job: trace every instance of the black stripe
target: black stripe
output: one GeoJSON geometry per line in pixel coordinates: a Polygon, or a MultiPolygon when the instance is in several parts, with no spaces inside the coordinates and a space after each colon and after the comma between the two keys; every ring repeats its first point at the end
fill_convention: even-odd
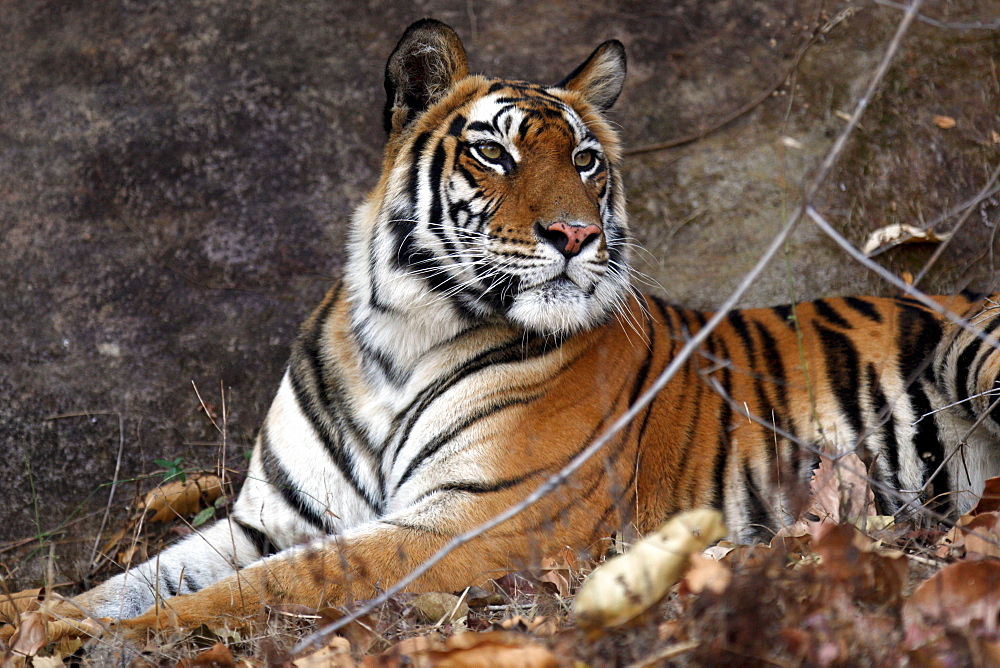
{"type": "Polygon", "coordinates": [[[458,253],[452,241],[445,233],[443,218],[444,209],[441,195],[442,177],[447,155],[443,142],[439,141],[434,150],[428,177],[431,191],[431,200],[428,223],[431,231],[438,237],[444,246],[447,254],[452,257],[458,253]]]}
{"type": "MultiPolygon", "coordinates": [[[[882,480],[892,489],[900,490],[899,471],[899,455],[895,429],[895,418],[882,390],[874,364],[868,363],[866,367],[866,378],[876,417],[883,415],[879,428],[884,430],[885,438],[883,451],[888,459],[888,463],[883,467],[889,471],[889,477],[882,480]]],[[[881,514],[893,514],[899,506],[885,490],[879,488],[874,490],[877,507],[881,514]]],[[[876,475],[876,470],[871,472],[876,475]]]]}
{"type": "Polygon", "coordinates": [[[755,345],[751,334],[744,318],[740,311],[735,310],[728,312],[727,319],[742,342],[747,358],[752,362],[755,356],[755,345]]]}
{"type": "MultiPolygon", "coordinates": [[[[975,389],[979,367],[992,353],[986,353],[974,370],[972,367],[975,359],[985,344],[993,348],[995,344],[989,344],[981,338],[976,337],[970,341],[960,355],[956,364],[955,390],[957,401],[962,402],[960,405],[964,407],[967,415],[974,416],[971,407],[966,401],[975,389]],[[970,375],[972,379],[972,388],[968,387],[970,375]]],[[[990,336],[1000,325],[1000,317],[995,317],[986,328],[981,329],[983,336],[990,336]]]]}
{"type": "MultiPolygon", "coordinates": [[[[755,328],[762,347],[762,352],[768,371],[769,379],[777,394],[779,407],[778,413],[779,417],[779,424],[788,425],[785,417],[790,415],[790,410],[787,393],[787,378],[781,354],[779,353],[775,339],[764,325],[755,320],[755,328]]],[[[785,426],[786,431],[791,431],[785,426]]]]}
{"type": "Polygon", "coordinates": [[[544,472],[544,469],[536,469],[524,474],[511,478],[490,482],[481,481],[477,482],[470,481],[446,483],[424,493],[412,504],[414,505],[423,499],[439,492],[454,491],[465,492],[473,494],[489,494],[505,490],[516,486],[544,472]]]}
{"type": "Polygon", "coordinates": [[[847,297],[842,300],[847,306],[868,319],[880,324],[883,319],[881,315],[873,303],[864,299],[856,297],[847,297]]]}
{"type": "Polygon", "coordinates": [[[538,396],[510,398],[480,409],[449,428],[448,430],[427,441],[416,456],[412,459],[396,485],[397,490],[403,486],[417,469],[428,459],[458,435],[475,424],[509,407],[516,405],[526,405],[539,398],[538,396]]]}
{"type": "Polygon", "coordinates": [[[813,324],[820,338],[827,370],[827,379],[835,397],[854,432],[855,437],[861,437],[864,427],[857,384],[860,377],[860,365],[858,353],[850,339],[845,335],[814,322],[813,324]]]}
{"type": "Polygon", "coordinates": [[[753,479],[751,470],[748,466],[744,471],[744,483],[747,501],[746,511],[748,519],[747,527],[749,531],[752,542],[767,542],[774,536],[773,518],[765,505],[760,491],[753,479]]]}
{"type": "Polygon", "coordinates": [[[449,128],[448,133],[450,136],[460,137],[466,122],[466,118],[462,115],[458,113],[452,121],[449,128]]]}
{"type": "Polygon", "coordinates": [[[772,307],[772,310],[777,317],[786,325],[794,329],[796,324],[794,320],[793,307],[790,305],[779,305],[772,307]]]}
{"type": "MultiPolygon", "coordinates": [[[[290,369],[290,380],[296,401],[329,455],[350,485],[372,510],[380,515],[383,503],[380,499],[373,498],[354,473],[354,463],[349,449],[342,444],[348,435],[356,442],[365,446],[370,453],[375,450],[361,431],[341,408],[344,404],[339,391],[335,397],[329,393],[340,389],[330,380],[335,374],[325,375],[320,341],[325,315],[315,320],[313,330],[304,332],[293,347],[292,362],[290,369]],[[338,425],[339,433],[329,428],[327,418],[332,418],[338,425]],[[312,380],[311,384],[303,377],[305,372],[311,373],[312,380]],[[329,414],[330,409],[336,411],[334,415],[329,414]]],[[[383,486],[381,467],[375,467],[381,488],[383,486]]]]}
{"type": "Polygon", "coordinates": [[[268,557],[280,551],[271,541],[265,533],[254,527],[245,523],[239,519],[233,518],[233,522],[242,530],[244,534],[252,543],[260,558],[268,557]]]}
{"type": "Polygon", "coordinates": [[[449,389],[471,375],[487,367],[518,361],[525,361],[542,356],[563,342],[558,337],[530,335],[525,338],[514,338],[493,349],[486,350],[457,369],[449,376],[440,379],[426,388],[412,400],[409,405],[394,418],[387,441],[397,440],[392,459],[395,460],[400,450],[408,441],[410,433],[416,422],[432,402],[436,400],[449,389]]]}
{"type": "Polygon", "coordinates": [[[372,363],[379,369],[384,377],[394,386],[399,387],[409,381],[411,374],[409,370],[401,368],[395,364],[394,360],[382,351],[373,348],[369,346],[364,342],[363,338],[355,333],[355,339],[362,354],[366,362],[372,363]]]}
{"type": "MultiPolygon", "coordinates": [[[[901,377],[910,383],[907,392],[914,411],[918,418],[913,444],[919,459],[924,465],[924,475],[928,476],[936,470],[945,457],[934,416],[930,414],[932,406],[918,378],[931,376],[931,360],[935,349],[941,337],[941,325],[933,316],[920,308],[904,305],[899,315],[897,334],[897,348],[899,352],[899,367],[901,377]]],[[[951,507],[947,472],[943,471],[931,484],[931,493],[943,513],[951,507]]]]}
{"type": "Polygon", "coordinates": [[[324,518],[313,506],[312,500],[303,495],[273,451],[266,429],[266,423],[260,434],[262,467],[271,485],[278,490],[284,501],[312,526],[325,533],[330,531],[330,527],[326,523],[324,518]]]}
{"type": "Polygon", "coordinates": [[[411,162],[409,171],[408,192],[410,194],[411,206],[414,211],[417,207],[417,197],[419,190],[419,173],[422,154],[425,146],[431,135],[429,132],[424,132],[415,138],[411,146],[410,155],[411,162]]]}
{"type": "Polygon", "coordinates": [[[186,594],[187,593],[194,593],[200,590],[201,586],[196,582],[192,578],[191,573],[185,569],[182,573],[181,576],[183,583],[187,590],[186,594]]]}
{"type": "MultiPolygon", "coordinates": [[[[714,465],[715,500],[714,504],[717,509],[724,510],[725,498],[725,478],[730,446],[729,432],[733,415],[733,411],[728,397],[722,397],[721,413],[718,419],[718,433],[717,452],[714,465]]],[[[721,384],[726,393],[731,397],[732,393],[732,376],[729,363],[722,367],[722,377],[721,384]]],[[[720,354],[723,360],[729,361],[729,351],[724,341],[720,341],[720,354]]]]}
{"type": "Polygon", "coordinates": [[[826,300],[818,299],[813,302],[818,315],[831,324],[844,329],[851,329],[852,325],[839,314],[826,300]]]}

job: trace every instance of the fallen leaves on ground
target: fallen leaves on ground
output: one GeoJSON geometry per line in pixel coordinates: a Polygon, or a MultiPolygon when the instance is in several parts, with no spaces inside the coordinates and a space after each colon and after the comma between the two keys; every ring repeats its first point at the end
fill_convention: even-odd
{"type": "MultiPolygon", "coordinates": [[[[297,668],[375,666],[442,666],[657,665],[676,660],[693,666],[746,663],[790,665],[1000,665],[1000,478],[988,481],[980,502],[953,526],[912,525],[900,519],[875,517],[863,462],[851,454],[827,461],[814,475],[803,519],[782,529],[768,544],[745,545],[723,541],[703,551],[702,547],[722,534],[710,521],[701,526],[680,515],[671,530],[631,539],[632,551],[596,566],[583,555],[567,551],[540,560],[533,569],[503,574],[484,586],[453,592],[400,593],[343,627],[318,650],[293,659],[288,653],[297,636],[358,610],[363,600],[340,609],[315,610],[302,606],[277,605],[269,608],[267,631],[220,637],[203,630],[199,635],[222,643],[210,648],[172,649],[172,664],[186,668],[279,665],[297,668]],[[586,609],[587,590],[596,588],[599,613],[586,609]],[[670,551],[648,546],[675,541],[680,548],[670,551]],[[650,568],[650,553],[667,564],[650,568]],[[607,593],[625,600],[608,607],[607,593]]],[[[58,666],[80,648],[81,631],[45,617],[44,591],[30,590],[0,598],[0,664],[5,668],[58,666]]]]}

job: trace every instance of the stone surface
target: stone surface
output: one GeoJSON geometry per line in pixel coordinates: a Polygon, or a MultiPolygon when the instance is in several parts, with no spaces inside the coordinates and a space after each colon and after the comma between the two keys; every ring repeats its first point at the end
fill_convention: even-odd
{"type": "MultiPolygon", "coordinates": [[[[382,70],[387,56],[408,22],[429,15],[452,24],[464,38],[474,71],[555,82],[606,38],[619,38],[629,50],[629,81],[613,115],[630,147],[697,133],[765,91],[782,77],[813,30],[845,9],[857,9],[809,48],[791,82],[738,119],[692,145],[630,157],[626,175],[637,239],[648,249],[639,265],[671,300],[709,309],[722,301],[754,262],[797,203],[801,186],[840,130],[893,32],[900,11],[866,2],[687,0],[672,2],[370,1],[353,3],[195,0],[80,3],[41,1],[0,3],[0,320],[0,449],[7,464],[0,468],[0,561],[15,584],[37,581],[49,549],[29,540],[16,550],[11,544],[38,534],[55,544],[57,581],[83,576],[122,448],[113,519],[133,492],[150,488],[155,459],[183,458],[184,466],[241,465],[279,378],[295,328],[339,274],[350,213],[376,179],[381,150],[382,70]],[[225,426],[225,438],[200,409],[195,388],[225,426]]],[[[868,114],[820,194],[820,210],[857,245],[873,229],[893,221],[927,225],[977,193],[1000,158],[1000,40],[997,30],[942,28],[918,22],[907,38],[868,114]],[[934,115],[954,117],[955,128],[939,128],[934,115]]],[[[805,221],[743,303],[756,305],[853,292],[891,292],[805,221]]],[[[978,207],[932,273],[928,286],[941,290],[991,287],[999,209],[995,198],[978,207]]],[[[1000,1],[929,3],[926,12],[945,22],[994,21],[1000,1]]],[[[883,266],[915,273],[934,248],[913,246],[878,256],[883,266]]]]}

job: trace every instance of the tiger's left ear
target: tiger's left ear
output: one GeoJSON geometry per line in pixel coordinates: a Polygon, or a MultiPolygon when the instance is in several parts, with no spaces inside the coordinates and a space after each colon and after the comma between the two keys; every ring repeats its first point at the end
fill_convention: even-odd
{"type": "Polygon", "coordinates": [[[457,82],[468,75],[467,59],[463,45],[454,30],[445,24],[433,19],[423,19],[410,25],[391,54],[386,65],[384,86],[387,98],[383,114],[385,129],[393,136],[445,95],[457,82]]]}
{"type": "Polygon", "coordinates": [[[617,40],[610,40],[603,43],[579,66],[564,79],[556,85],[567,90],[579,92],[588,103],[603,111],[610,109],[620,95],[626,75],[626,57],[624,45],[617,40]]]}

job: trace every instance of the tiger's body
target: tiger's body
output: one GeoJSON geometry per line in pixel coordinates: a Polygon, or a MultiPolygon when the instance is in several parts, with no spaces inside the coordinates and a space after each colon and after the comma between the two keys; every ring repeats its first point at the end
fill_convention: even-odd
{"type": "MultiPolygon", "coordinates": [[[[522,500],[603,433],[651,384],[708,316],[635,293],[629,283],[627,227],[617,138],[602,114],[618,97],[626,69],[621,44],[607,41],[560,85],[548,87],[468,75],[463,48],[452,30],[425,20],[410,27],[387,64],[385,119],[389,134],[381,180],[353,220],[346,276],[305,323],[253,454],[249,475],[230,517],[76,599],[77,605],[99,617],[134,618],[162,598],[162,605],[124,624],[138,630],[167,620],[191,626],[257,611],[268,601],[333,606],[391,585],[453,538],[522,500]]],[[[1000,318],[980,297],[965,295],[936,300],[977,327],[972,334],[908,298],[834,298],[788,307],[731,312],[649,406],[562,486],[522,513],[454,551],[414,583],[414,589],[457,590],[567,546],[597,553],[610,533],[630,525],[647,532],[677,510],[703,506],[722,507],[734,538],[764,538],[790,520],[820,453],[857,451],[871,468],[881,513],[933,503],[938,512],[955,513],[969,507],[987,477],[1000,473],[1000,411],[987,416],[1000,370],[1000,355],[990,338],[1000,318]],[[949,457],[965,438],[961,456],[949,457]]]]}

